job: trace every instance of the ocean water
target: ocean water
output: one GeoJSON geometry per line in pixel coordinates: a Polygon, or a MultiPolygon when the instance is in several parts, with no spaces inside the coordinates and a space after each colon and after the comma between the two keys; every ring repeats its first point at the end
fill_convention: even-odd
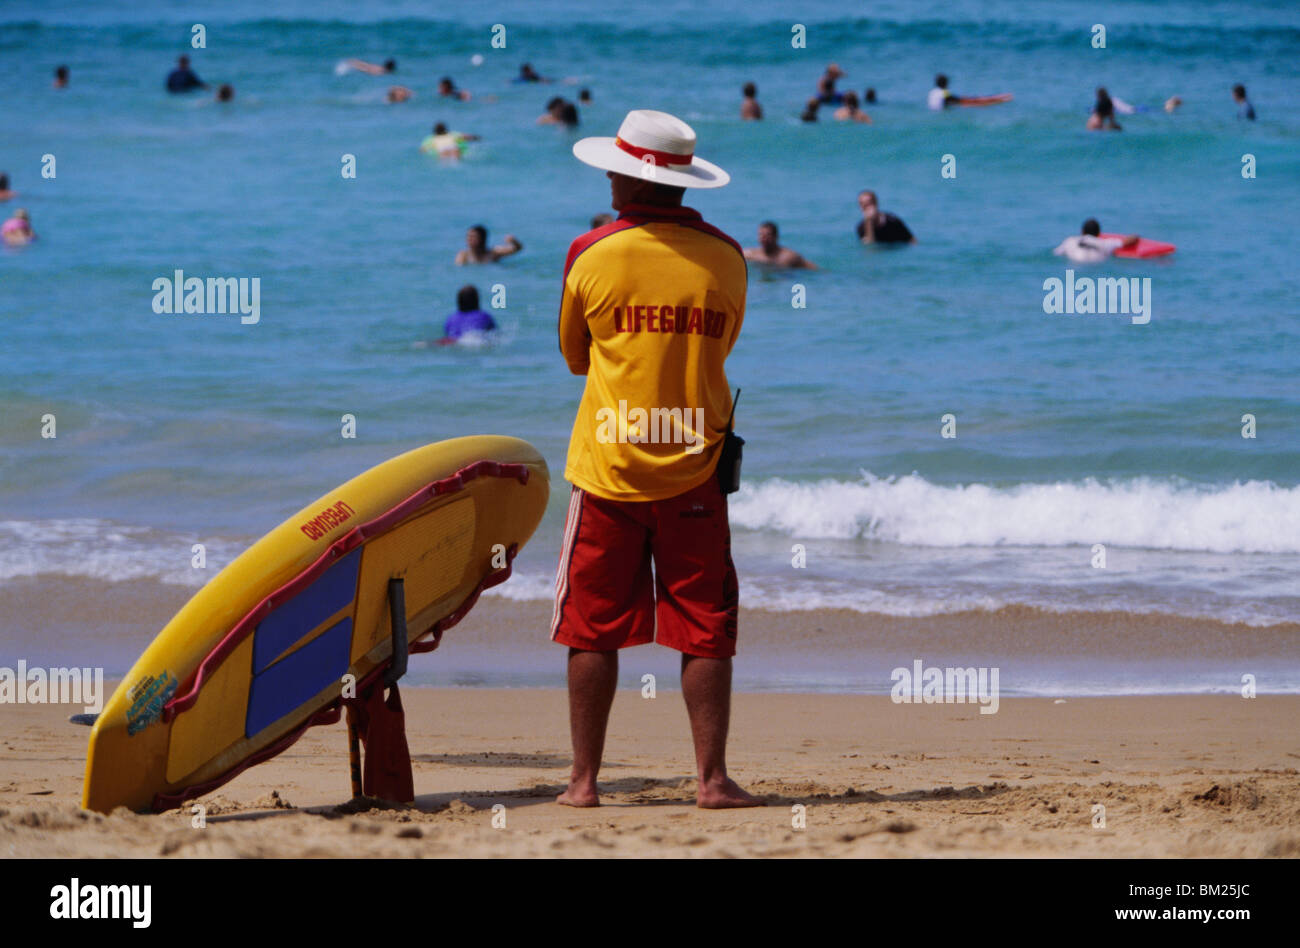
{"type": "MultiPolygon", "coordinates": [[[[487,431],[527,437],[543,451],[554,474],[552,506],[501,597],[548,598],[565,510],[564,455],[582,381],[567,374],[553,335],[565,250],[608,203],[608,182],[569,153],[578,134],[612,134],[628,108],[664,108],[695,126],[699,153],[732,173],[730,187],[689,197],[708,220],[750,245],[760,219],[779,221],[782,240],[822,266],[817,273],[751,271],[747,318],[727,373],[743,391],[736,424],[746,440],[745,485],[730,506],[743,606],[917,617],[1026,606],[1048,612],[1127,613],[1270,626],[1300,621],[1300,269],[1294,264],[1300,173],[1300,6],[1259,2],[887,4],[803,4],[694,5],[345,3],[341,0],[200,6],[9,1],[0,7],[0,166],[41,238],[22,250],[0,250],[0,581],[139,580],[198,586],[189,545],[203,541],[216,568],[304,503],[373,464],[427,441],[487,431]],[[1068,269],[1050,250],[1091,215],[1109,229],[1177,243],[1173,257],[1075,269],[1078,275],[1149,278],[1150,320],[1044,313],[1044,282],[1068,269]],[[154,314],[152,282],[179,269],[188,275],[260,278],[260,319],[154,314]],[[427,348],[464,282],[505,288],[501,339],[490,347],[427,348]],[[843,65],[842,89],[877,89],[870,127],[796,118],[826,62],[843,65]],[[867,249],[855,243],[856,191],[870,186],[920,239],[904,249],[867,249]],[[456,268],[451,259],[474,223],[521,239],[525,251],[494,267],[456,268]],[[162,79],[182,52],[207,82],[234,84],[234,103],[165,95],[162,79]],[[962,95],[1014,92],[1009,105],[932,114],[923,103],[936,70],[962,95]],[[436,120],[483,137],[456,166],[421,155],[416,148],[436,120]],[[1084,132],[1094,86],[1149,110],[1121,117],[1122,134],[1084,132]],[[593,91],[577,133],[534,124],[548,97],[593,91]],[[347,56],[399,61],[392,78],[335,71],[347,56]],[[739,87],[754,80],[768,117],[759,124],[738,121],[739,87]],[[1245,82],[1260,119],[1238,122],[1229,89],[1245,82]],[[559,82],[541,87],[509,82],[524,60],[559,82]],[[433,88],[443,74],[474,94],[468,103],[437,98],[433,88]],[[393,81],[415,90],[410,103],[383,103],[393,81]],[[69,64],[71,88],[53,91],[51,72],[69,64]],[[344,413],[357,417],[357,439],[339,437],[344,413]],[[58,438],[39,437],[44,414],[56,415],[58,438]],[[807,27],[807,48],[791,48],[792,23],[807,27]],[[206,27],[206,49],[189,48],[194,23],[206,27]],[[1091,46],[1093,24],[1107,27],[1106,49],[1091,46]],[[505,26],[506,49],[491,47],[493,24],[505,26]],[[1174,93],[1186,103],[1174,116],[1159,108],[1174,93]],[[356,179],[339,174],[345,154],[355,156],[356,179]],[[940,176],[945,155],[955,158],[956,178],[940,176]]],[[[33,630],[0,618],[11,642],[93,634],[93,624],[33,630]]],[[[1159,667],[1123,677],[1128,691],[1163,688],[1159,667]]],[[[1300,662],[1278,659],[1278,678],[1300,688],[1300,662]]]]}

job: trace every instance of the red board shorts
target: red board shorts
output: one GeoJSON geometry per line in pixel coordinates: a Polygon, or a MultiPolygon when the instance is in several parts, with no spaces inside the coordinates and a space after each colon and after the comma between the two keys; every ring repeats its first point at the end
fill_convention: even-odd
{"type": "Polygon", "coordinates": [[[737,652],[738,582],[731,556],[727,503],[714,476],[704,483],[680,495],[660,501],[617,501],[600,498],[575,486],[572,491],[558,573],[551,639],[581,650],[606,651],[655,642],[693,656],[727,658],[737,652]]]}

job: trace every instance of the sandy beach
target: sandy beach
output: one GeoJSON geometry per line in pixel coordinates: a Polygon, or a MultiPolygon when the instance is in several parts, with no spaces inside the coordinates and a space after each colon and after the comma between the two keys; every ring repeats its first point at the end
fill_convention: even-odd
{"type": "MultiPolygon", "coordinates": [[[[85,813],[79,809],[88,729],[68,723],[69,705],[8,705],[0,707],[0,855],[24,857],[214,856],[225,857],[824,856],[1300,857],[1300,695],[1179,695],[1084,697],[1006,697],[1016,680],[1005,668],[997,713],[981,715],[978,704],[896,704],[885,694],[736,693],[728,764],[734,777],[768,804],[762,809],[708,812],[694,807],[694,759],[672,651],[651,646],[625,650],[606,751],[601,809],[582,812],[555,804],[572,762],[564,688],[403,687],[417,799],[414,807],[367,807],[350,800],[345,726],[312,729],[292,748],[204,797],[206,827],[195,829],[190,809],[155,815],[85,813]],[[642,698],[640,676],[647,669],[657,674],[657,697],[642,698]],[[1105,806],[1105,827],[1093,826],[1095,804],[1105,806]],[[505,827],[492,826],[497,804],[504,806],[505,827]],[[804,805],[804,828],[794,828],[796,804],[804,805]]],[[[1179,634],[1187,651],[1219,659],[1225,671],[1251,671],[1256,654],[1291,655],[1295,627],[1195,629],[1171,619],[1115,616],[1110,629],[1083,636],[1069,617],[1016,614],[941,617],[904,623],[845,612],[772,613],[746,610],[736,668],[786,655],[797,665],[803,641],[848,668],[902,655],[931,656],[949,649],[959,636],[973,655],[991,655],[1009,640],[1062,661],[1125,647],[1126,630],[1143,621],[1143,641],[1126,646],[1134,660],[1167,661],[1179,634]]],[[[484,599],[433,654],[414,656],[409,675],[416,681],[448,666],[466,676],[512,659],[563,676],[563,650],[546,640],[547,603],[484,599]]],[[[188,594],[181,588],[121,586],[98,614],[115,647],[135,652],[188,594]]],[[[40,629],[96,590],[71,583],[68,596],[14,600],[15,621],[40,629]]]]}
{"type": "Polygon", "coordinates": [[[196,829],[190,809],[155,815],[85,813],[78,808],[87,730],[67,723],[67,707],[6,705],[0,719],[0,853],[7,857],[697,857],[755,856],[1300,857],[1298,697],[1177,696],[1074,699],[1003,699],[997,714],[981,716],[974,705],[899,706],[883,696],[740,694],[735,697],[730,765],[733,775],[768,804],[762,809],[708,812],[694,807],[693,762],[681,694],[661,688],[654,700],[623,688],[614,703],[599,810],[575,810],[554,804],[570,764],[565,693],[557,689],[414,689],[404,691],[417,797],[414,807],[369,807],[350,800],[344,727],[317,728],[277,759],[246,772],[205,799],[206,826],[196,829]],[[1105,807],[1105,827],[1093,827],[1095,803],[1105,807]],[[803,805],[804,828],[794,828],[795,805],[803,805]],[[494,807],[500,804],[506,825],[494,829],[494,807]]]}

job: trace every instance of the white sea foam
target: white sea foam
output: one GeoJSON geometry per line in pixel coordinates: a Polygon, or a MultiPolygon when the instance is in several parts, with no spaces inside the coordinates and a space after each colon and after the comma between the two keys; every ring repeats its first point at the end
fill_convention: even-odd
{"type": "MultiPolygon", "coordinates": [[[[855,584],[838,580],[808,579],[743,571],[740,584],[742,608],[781,612],[798,612],[839,609],[865,614],[905,618],[924,618],[968,612],[992,612],[1015,606],[1034,608],[1050,613],[1091,612],[1118,612],[1149,615],[1177,615],[1261,627],[1300,620],[1292,601],[1274,601],[1210,594],[1192,598],[1179,589],[1156,587],[1089,597],[1074,586],[1027,584],[986,593],[975,589],[953,590],[937,584],[931,591],[881,589],[868,582],[855,584]]],[[[549,601],[554,595],[554,576],[518,572],[506,583],[487,591],[484,595],[515,601],[549,601]]]]}
{"type": "MultiPolygon", "coordinates": [[[[1090,482],[998,488],[940,486],[914,476],[885,480],[867,475],[861,483],[770,481],[747,485],[731,501],[743,607],[785,612],[834,609],[901,617],[923,617],[1024,605],[1051,611],[1163,613],[1261,625],[1298,621],[1300,590],[1293,581],[1296,554],[1300,551],[1300,491],[1259,482],[1210,488],[1142,480],[1107,484],[1090,482]],[[1112,545],[1107,570],[1088,569],[1092,543],[1112,545]],[[810,569],[790,569],[790,543],[806,543],[810,569]],[[868,551],[880,542],[896,546],[877,555],[868,551]],[[1240,552],[1282,556],[1233,559],[1240,552]]],[[[253,538],[205,537],[96,519],[0,521],[0,582],[47,575],[116,582],[142,579],[197,589],[246,548],[253,538]],[[191,547],[206,544],[207,569],[193,569],[191,547]]],[[[534,540],[527,565],[489,595],[515,601],[547,601],[553,596],[552,539],[543,534],[534,540]]]]}
{"type": "Polygon", "coordinates": [[[238,541],[172,534],[150,528],[89,519],[0,521],[0,581],[51,574],[112,582],[147,579],[174,585],[201,587],[242,550],[238,541]],[[192,567],[192,547],[197,542],[205,545],[206,568],[200,569],[192,567]]]}
{"type": "Polygon", "coordinates": [[[1102,543],[1121,547],[1223,553],[1300,553],[1300,487],[1288,488],[1257,481],[1210,487],[1144,478],[1110,482],[1087,481],[995,487],[979,484],[947,486],[932,483],[917,475],[881,479],[865,471],[859,483],[825,480],[812,483],[795,483],[777,479],[744,486],[729,503],[733,528],[773,531],[797,538],[857,538],[926,547],[1003,546],[1054,547],[1102,543]]]}

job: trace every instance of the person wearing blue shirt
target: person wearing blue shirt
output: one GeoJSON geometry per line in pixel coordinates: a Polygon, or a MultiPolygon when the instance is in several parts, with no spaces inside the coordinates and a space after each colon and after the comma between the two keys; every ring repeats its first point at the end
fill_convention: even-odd
{"type": "Polygon", "coordinates": [[[1243,119],[1253,121],[1257,118],[1255,112],[1247,97],[1246,89],[1243,84],[1236,84],[1233,89],[1233,96],[1238,108],[1237,115],[1238,119],[1243,119]]]}
{"type": "Polygon", "coordinates": [[[456,340],[468,332],[489,332],[498,328],[491,315],[479,309],[480,304],[478,290],[472,285],[465,285],[458,291],[456,312],[447,317],[444,324],[444,337],[449,340],[456,340]]]}

